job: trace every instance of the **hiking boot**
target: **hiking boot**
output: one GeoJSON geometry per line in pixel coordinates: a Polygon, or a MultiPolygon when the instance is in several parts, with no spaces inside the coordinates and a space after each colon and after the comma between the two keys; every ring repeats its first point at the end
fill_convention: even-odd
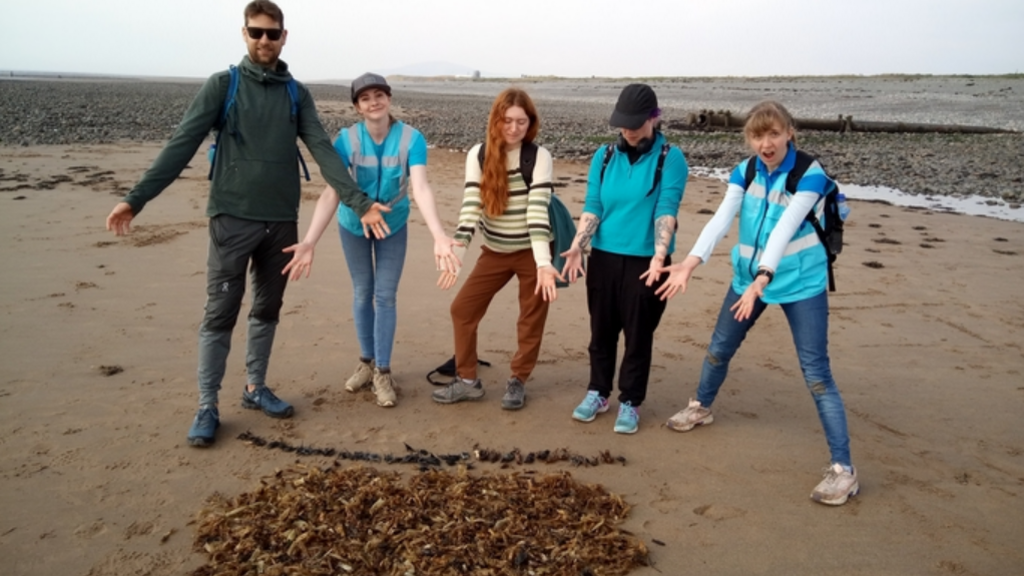
{"type": "Polygon", "coordinates": [[[849,470],[836,462],[825,469],[824,478],[814,489],[810,497],[814,501],[824,504],[837,506],[846,503],[849,497],[857,495],[859,491],[859,484],[856,469],[851,466],[849,470]]]}
{"type": "Polygon", "coordinates": [[[373,360],[367,361],[360,360],[352,375],[345,382],[345,389],[349,392],[356,392],[360,390],[368,384],[374,379],[374,365],[373,360]]]}
{"type": "Polygon", "coordinates": [[[636,409],[628,401],[620,404],[618,416],[615,422],[614,429],[615,433],[628,434],[634,434],[638,429],[639,414],[636,409]]]}
{"type": "Polygon", "coordinates": [[[219,426],[219,413],[216,406],[207,404],[200,407],[188,432],[187,440],[189,445],[197,447],[206,447],[214,443],[215,439],[215,433],[219,426]]]}
{"type": "Polygon", "coordinates": [[[607,399],[600,396],[599,392],[591,390],[587,394],[582,402],[573,411],[572,418],[582,422],[590,422],[594,420],[597,414],[606,412],[609,408],[609,404],[607,399]]]}
{"type": "Polygon", "coordinates": [[[484,396],[484,390],[479,379],[476,379],[471,382],[467,382],[461,378],[457,377],[445,387],[432,393],[432,399],[436,402],[444,404],[451,404],[466,400],[476,400],[484,396]]]}
{"type": "Polygon", "coordinates": [[[376,402],[378,406],[385,407],[391,407],[395,406],[397,396],[394,388],[394,384],[390,369],[386,369],[374,368],[373,375],[373,389],[376,396],[376,402]]]}
{"type": "Polygon", "coordinates": [[[523,408],[525,401],[525,388],[523,382],[514,376],[507,382],[506,391],[502,399],[502,408],[506,410],[517,410],[523,408]]]}
{"type": "Polygon", "coordinates": [[[666,424],[669,429],[681,432],[691,431],[694,427],[710,424],[714,419],[710,409],[702,406],[700,402],[693,399],[690,399],[687,407],[680,411],[669,419],[666,424]]]}
{"type": "Polygon", "coordinates": [[[288,418],[292,416],[294,412],[293,407],[285,401],[279,399],[270,389],[265,386],[257,386],[251,393],[246,386],[243,391],[242,400],[241,404],[243,408],[252,409],[258,409],[267,415],[276,418],[288,418]]]}

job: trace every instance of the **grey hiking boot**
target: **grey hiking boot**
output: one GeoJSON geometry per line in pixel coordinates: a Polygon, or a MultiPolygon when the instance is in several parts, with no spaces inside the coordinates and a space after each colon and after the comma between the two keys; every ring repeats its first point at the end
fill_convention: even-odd
{"type": "Polygon", "coordinates": [[[506,391],[502,399],[502,408],[506,410],[519,410],[525,405],[525,388],[523,382],[515,377],[513,377],[507,381],[506,391]]]}
{"type": "Polygon", "coordinates": [[[846,503],[849,497],[857,495],[859,491],[859,484],[856,469],[850,465],[849,470],[841,464],[833,463],[824,471],[824,478],[814,489],[810,497],[816,502],[824,504],[837,506],[846,503]]]}
{"type": "Polygon", "coordinates": [[[376,396],[376,404],[382,407],[392,407],[396,405],[397,395],[394,388],[394,382],[391,373],[389,369],[374,368],[373,375],[373,389],[376,396]]]}
{"type": "Polygon", "coordinates": [[[680,411],[669,419],[665,425],[670,429],[681,432],[689,431],[698,426],[706,425],[712,423],[714,419],[710,409],[702,406],[700,402],[693,399],[690,399],[687,407],[680,411]]]}
{"type": "Polygon", "coordinates": [[[361,358],[352,375],[345,382],[345,389],[349,392],[357,392],[367,385],[373,380],[374,374],[374,360],[365,361],[361,358]]]}
{"type": "Polygon", "coordinates": [[[455,377],[452,382],[443,388],[432,393],[432,399],[436,402],[444,404],[451,404],[466,400],[476,400],[484,396],[484,390],[479,378],[469,383],[459,377],[455,377]]]}

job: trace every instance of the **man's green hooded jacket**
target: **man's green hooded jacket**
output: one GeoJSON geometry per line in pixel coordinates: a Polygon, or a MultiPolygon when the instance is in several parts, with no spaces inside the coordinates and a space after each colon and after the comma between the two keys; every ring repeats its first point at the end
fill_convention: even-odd
{"type": "MultiPolygon", "coordinates": [[[[239,65],[239,86],[219,143],[207,207],[207,217],[223,214],[254,221],[297,221],[300,198],[300,171],[296,149],[296,139],[301,139],[317,163],[324,178],[337,192],[341,201],[361,216],[372,204],[372,200],[356,186],[318,118],[313,98],[306,87],[298,83],[298,114],[293,118],[286,84],[291,77],[286,64],[280,60],[273,71],[256,65],[246,56],[239,65]]],[[[157,196],[178,177],[192,159],[201,144],[218,123],[227,97],[230,74],[226,70],[212,75],[204,84],[188,109],[172,137],[140,181],[124,199],[136,216],[148,201],[157,196]]]]}

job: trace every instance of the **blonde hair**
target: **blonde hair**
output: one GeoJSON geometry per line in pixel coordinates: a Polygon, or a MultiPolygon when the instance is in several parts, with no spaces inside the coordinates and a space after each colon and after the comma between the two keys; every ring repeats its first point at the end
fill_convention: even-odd
{"type": "Polygon", "coordinates": [[[760,136],[773,129],[776,125],[781,126],[783,130],[795,130],[791,140],[796,145],[795,124],[793,118],[789,112],[781,103],[771,100],[767,100],[759,103],[752,108],[748,114],[744,128],[744,135],[748,140],[760,136]]]}

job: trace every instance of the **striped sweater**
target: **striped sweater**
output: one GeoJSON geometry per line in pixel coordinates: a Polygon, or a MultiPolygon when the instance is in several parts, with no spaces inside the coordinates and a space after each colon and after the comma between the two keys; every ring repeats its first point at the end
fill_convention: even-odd
{"type": "MultiPolygon", "coordinates": [[[[507,208],[500,216],[490,217],[485,214],[480,192],[481,167],[478,158],[480,143],[468,152],[465,170],[465,188],[455,239],[468,246],[477,228],[481,231],[485,246],[497,252],[508,253],[532,248],[537,267],[551,265],[550,245],[552,234],[548,216],[548,207],[551,199],[553,166],[551,154],[544,148],[539,146],[533,173],[532,185],[528,190],[519,168],[519,148],[507,151],[507,162],[510,196],[507,208]]],[[[462,259],[466,248],[459,248],[456,255],[462,259]]]]}

